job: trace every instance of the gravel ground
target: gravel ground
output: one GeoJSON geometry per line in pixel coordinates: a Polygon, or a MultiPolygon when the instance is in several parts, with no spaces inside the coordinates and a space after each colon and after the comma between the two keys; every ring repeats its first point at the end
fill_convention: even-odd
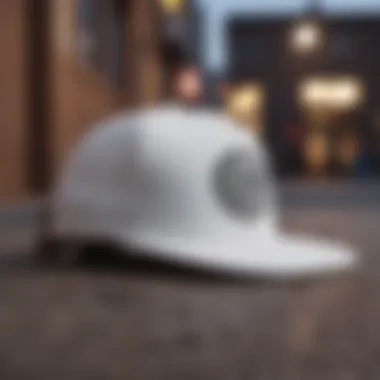
{"type": "Polygon", "coordinates": [[[360,199],[368,199],[367,194],[362,195],[355,207],[320,203],[286,210],[283,222],[284,228],[291,231],[298,230],[345,239],[362,249],[364,264],[359,274],[328,281],[299,284],[258,284],[211,278],[190,273],[175,273],[167,268],[160,268],[128,266],[111,263],[104,271],[89,265],[64,271],[49,271],[34,267],[29,262],[30,229],[8,230],[2,235],[3,253],[0,259],[0,379],[71,379],[166,379],[213,379],[352,380],[378,380],[380,376],[380,319],[379,234],[380,206],[360,207],[360,199]]]}

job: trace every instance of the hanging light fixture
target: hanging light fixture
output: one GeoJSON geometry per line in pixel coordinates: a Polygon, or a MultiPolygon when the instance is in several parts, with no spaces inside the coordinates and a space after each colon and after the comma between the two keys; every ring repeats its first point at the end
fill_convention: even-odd
{"type": "Polygon", "coordinates": [[[321,44],[322,40],[322,32],[320,26],[316,22],[308,21],[303,21],[296,25],[292,32],[291,39],[292,48],[296,51],[302,53],[309,53],[314,51],[318,49],[321,44]]]}
{"type": "Polygon", "coordinates": [[[291,45],[292,49],[298,53],[311,53],[317,50],[321,45],[323,41],[323,32],[322,27],[318,19],[320,11],[319,6],[319,0],[310,0],[308,9],[305,17],[301,20],[296,23],[291,31],[290,40],[291,45]]]}

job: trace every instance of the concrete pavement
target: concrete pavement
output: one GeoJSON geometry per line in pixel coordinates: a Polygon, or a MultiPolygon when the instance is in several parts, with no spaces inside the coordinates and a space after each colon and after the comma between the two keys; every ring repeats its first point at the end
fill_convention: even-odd
{"type": "MultiPolygon", "coordinates": [[[[302,286],[284,285],[263,286],[177,276],[165,272],[118,270],[98,271],[88,268],[57,272],[43,271],[15,265],[0,274],[0,378],[5,379],[141,379],[208,379],[361,380],[378,380],[380,376],[380,332],[378,325],[380,314],[380,236],[379,232],[380,210],[376,197],[380,186],[319,188],[291,184],[283,191],[285,204],[303,200],[284,209],[283,226],[288,232],[301,231],[342,239],[356,245],[362,250],[365,265],[357,275],[330,281],[309,283],[302,286]]],[[[28,222],[23,229],[16,223],[7,227],[9,244],[24,242],[24,249],[13,251],[27,253],[28,222]]]]}

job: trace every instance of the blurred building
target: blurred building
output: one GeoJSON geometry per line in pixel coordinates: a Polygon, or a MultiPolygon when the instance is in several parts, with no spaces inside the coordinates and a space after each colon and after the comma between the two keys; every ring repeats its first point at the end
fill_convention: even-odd
{"type": "Polygon", "coordinates": [[[0,138],[1,150],[0,170],[1,196],[8,199],[26,194],[27,181],[25,169],[28,158],[26,135],[28,131],[26,123],[27,105],[25,90],[27,77],[26,72],[26,36],[23,7],[25,3],[21,0],[0,1],[0,4],[0,47],[1,54],[0,69],[0,138]]]}
{"type": "Polygon", "coordinates": [[[44,192],[52,182],[65,156],[81,134],[95,122],[122,109],[143,105],[154,104],[165,96],[165,82],[167,75],[165,48],[170,38],[179,43],[185,43],[197,63],[199,58],[194,47],[199,39],[194,27],[196,16],[188,26],[185,14],[195,15],[196,10],[189,5],[190,1],[171,0],[5,0],[0,2],[0,48],[2,59],[0,69],[1,80],[0,99],[1,150],[3,155],[0,165],[0,199],[5,202],[25,198],[44,192]]]}
{"type": "Polygon", "coordinates": [[[228,28],[229,65],[228,76],[232,88],[228,98],[228,108],[232,115],[263,134],[275,154],[277,169],[282,173],[290,175],[335,176],[364,176],[379,174],[379,154],[376,150],[380,141],[379,125],[380,105],[380,15],[339,17],[311,15],[305,15],[305,19],[291,19],[283,17],[237,18],[230,21],[228,28]]]}

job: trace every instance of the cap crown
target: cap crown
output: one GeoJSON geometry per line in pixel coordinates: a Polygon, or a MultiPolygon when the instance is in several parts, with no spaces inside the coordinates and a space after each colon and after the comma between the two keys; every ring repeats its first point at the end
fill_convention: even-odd
{"type": "Polygon", "coordinates": [[[238,237],[260,228],[271,228],[276,215],[275,193],[265,150],[259,139],[244,131],[223,115],[207,111],[192,111],[175,107],[162,107],[154,110],[122,115],[105,122],[83,139],[71,158],[61,179],[57,201],[68,210],[75,202],[78,211],[82,206],[82,214],[71,218],[77,220],[83,215],[89,215],[85,210],[91,209],[91,219],[107,220],[106,228],[122,228],[134,231],[170,235],[188,238],[192,236],[199,238],[226,234],[238,237]]]}

